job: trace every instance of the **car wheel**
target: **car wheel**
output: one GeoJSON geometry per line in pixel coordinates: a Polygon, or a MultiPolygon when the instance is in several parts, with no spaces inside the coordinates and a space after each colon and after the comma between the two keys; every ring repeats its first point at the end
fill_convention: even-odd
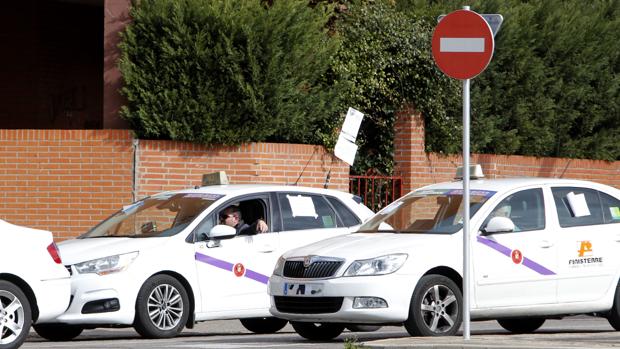
{"type": "Polygon", "coordinates": [[[274,317],[264,317],[260,318],[254,318],[240,319],[241,324],[248,330],[255,333],[260,334],[269,334],[274,333],[280,330],[286,326],[288,320],[281,319],[274,317]]]}
{"type": "Polygon", "coordinates": [[[52,341],[68,341],[73,339],[81,334],[84,329],[80,326],[64,324],[35,324],[33,327],[37,334],[43,338],[52,341]]]}
{"type": "Polygon", "coordinates": [[[344,330],[345,326],[341,324],[333,323],[323,323],[301,322],[290,322],[295,331],[301,336],[309,340],[316,341],[321,341],[330,340],[335,338],[339,336],[344,330]]]}
{"type": "Polygon", "coordinates": [[[509,319],[499,319],[497,320],[500,326],[509,331],[518,334],[531,333],[535,331],[543,325],[546,319],[542,318],[511,318],[509,319]]]}
{"type": "Polygon", "coordinates": [[[413,336],[450,336],[456,334],[461,325],[462,317],[461,309],[462,303],[462,293],[458,286],[450,279],[444,276],[438,275],[426,275],[420,279],[413,293],[409,313],[409,317],[404,323],[407,331],[413,336]]]}
{"type": "Polygon", "coordinates": [[[187,293],[182,284],[176,279],[170,275],[159,274],[148,279],[144,284],[138,294],[136,305],[136,312],[134,324],[135,330],[142,336],[146,338],[169,338],[174,337],[180,333],[187,322],[189,314],[189,301],[187,293]]]}
{"type": "Polygon", "coordinates": [[[378,330],[383,326],[371,325],[346,325],[346,327],[349,331],[354,332],[373,332],[378,330]]]}
{"type": "Polygon", "coordinates": [[[14,284],[10,282],[2,280],[0,283],[0,348],[17,348],[23,343],[27,336],[31,326],[32,318],[30,303],[21,289],[14,284]]]}
{"type": "Polygon", "coordinates": [[[620,281],[617,287],[613,304],[613,306],[608,315],[607,318],[610,324],[615,330],[619,330],[620,332],[620,281]]]}

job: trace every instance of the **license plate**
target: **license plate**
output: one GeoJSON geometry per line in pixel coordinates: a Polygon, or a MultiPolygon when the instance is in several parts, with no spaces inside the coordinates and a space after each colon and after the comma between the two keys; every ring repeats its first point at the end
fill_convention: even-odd
{"type": "Polygon", "coordinates": [[[313,283],[285,283],[283,289],[283,294],[286,296],[321,296],[323,289],[323,284],[313,283]]]}

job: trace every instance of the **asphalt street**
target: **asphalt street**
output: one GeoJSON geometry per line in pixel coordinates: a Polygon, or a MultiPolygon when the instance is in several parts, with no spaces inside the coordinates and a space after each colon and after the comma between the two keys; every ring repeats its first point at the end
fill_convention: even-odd
{"type": "Polygon", "coordinates": [[[346,332],[333,341],[320,343],[310,342],[298,336],[289,324],[277,334],[265,335],[253,334],[243,328],[237,320],[201,322],[193,329],[187,329],[177,338],[158,340],[144,340],[132,328],[116,329],[103,329],[87,330],[73,341],[67,342],[49,342],[42,339],[33,332],[21,348],[79,348],[90,349],[113,348],[125,349],[168,348],[223,348],[258,348],[262,349],[277,348],[344,348],[347,342],[360,348],[422,348],[426,349],[457,348],[501,348],[522,349],[545,348],[588,348],[592,349],[605,348],[620,348],[620,332],[614,330],[605,319],[581,316],[557,320],[548,320],[543,327],[533,334],[523,335],[513,335],[502,329],[495,321],[473,322],[471,328],[471,339],[467,341],[463,340],[462,333],[455,337],[432,338],[412,337],[401,327],[384,327],[378,331],[362,333],[346,332]]]}

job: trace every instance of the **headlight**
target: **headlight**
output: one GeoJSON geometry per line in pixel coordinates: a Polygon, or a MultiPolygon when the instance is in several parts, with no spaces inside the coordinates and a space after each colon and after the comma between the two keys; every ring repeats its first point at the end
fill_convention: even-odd
{"type": "Polygon", "coordinates": [[[392,273],[398,270],[403,265],[407,258],[407,254],[391,254],[370,259],[354,261],[347,269],[344,274],[344,276],[357,276],[382,275],[392,273]]]}
{"type": "Polygon", "coordinates": [[[287,261],[282,257],[280,257],[277,262],[274,269],[273,274],[277,276],[283,276],[283,270],[285,265],[285,261],[287,261]]]}
{"type": "Polygon", "coordinates": [[[97,259],[75,264],[74,266],[77,272],[81,274],[91,273],[95,273],[99,275],[105,275],[125,270],[133,261],[138,255],[138,251],[120,255],[116,255],[97,259]]]}

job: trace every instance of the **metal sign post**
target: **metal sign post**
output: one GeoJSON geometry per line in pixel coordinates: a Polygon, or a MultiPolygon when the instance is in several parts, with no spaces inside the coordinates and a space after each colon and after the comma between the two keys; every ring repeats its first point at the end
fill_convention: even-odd
{"type": "Polygon", "coordinates": [[[480,15],[470,10],[470,6],[464,6],[462,10],[458,10],[444,16],[439,16],[439,22],[433,34],[432,43],[433,56],[437,65],[446,75],[463,81],[463,177],[463,317],[463,336],[465,340],[470,340],[470,321],[471,280],[470,221],[470,138],[470,79],[476,76],[486,68],[492,57],[494,49],[494,35],[498,31],[503,19],[501,15],[494,14],[486,15],[480,15]]]}

